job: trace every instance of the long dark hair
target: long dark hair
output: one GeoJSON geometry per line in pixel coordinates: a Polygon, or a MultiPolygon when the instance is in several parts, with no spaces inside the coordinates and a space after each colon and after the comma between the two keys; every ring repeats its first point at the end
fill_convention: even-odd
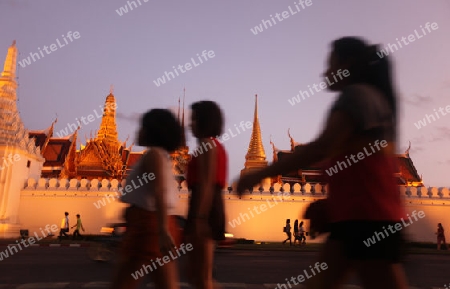
{"type": "Polygon", "coordinates": [[[340,62],[349,61],[350,65],[349,69],[350,73],[349,81],[352,83],[366,83],[375,87],[382,92],[392,111],[394,127],[394,137],[398,136],[397,135],[398,105],[397,100],[397,96],[394,88],[392,76],[392,66],[390,57],[381,53],[377,45],[370,45],[363,39],[356,37],[343,37],[332,42],[332,48],[333,52],[337,57],[340,62]]]}
{"type": "Polygon", "coordinates": [[[158,146],[163,148],[169,152],[176,150],[181,144],[181,140],[182,128],[179,122],[176,118],[173,113],[166,109],[151,109],[144,114],[141,119],[141,126],[145,132],[145,146],[158,146]]]}
{"type": "Polygon", "coordinates": [[[199,137],[216,137],[221,135],[223,131],[223,126],[224,120],[222,111],[219,106],[216,102],[212,101],[204,100],[206,101],[199,101],[192,104],[191,105],[192,114],[196,117],[196,124],[198,131],[199,137]]]}

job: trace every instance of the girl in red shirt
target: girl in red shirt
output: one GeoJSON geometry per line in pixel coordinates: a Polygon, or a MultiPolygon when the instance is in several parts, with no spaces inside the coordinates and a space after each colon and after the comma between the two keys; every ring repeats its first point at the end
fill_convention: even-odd
{"type": "Polygon", "coordinates": [[[211,101],[202,101],[192,104],[191,127],[193,135],[197,138],[198,147],[188,166],[187,181],[191,195],[189,203],[188,214],[185,230],[186,241],[192,243],[194,250],[188,254],[188,275],[192,286],[199,289],[213,289],[212,271],[213,267],[213,254],[216,241],[225,240],[225,213],[222,192],[226,184],[227,170],[227,155],[225,149],[215,136],[221,135],[223,130],[223,118],[222,111],[216,103],[211,101]]]}

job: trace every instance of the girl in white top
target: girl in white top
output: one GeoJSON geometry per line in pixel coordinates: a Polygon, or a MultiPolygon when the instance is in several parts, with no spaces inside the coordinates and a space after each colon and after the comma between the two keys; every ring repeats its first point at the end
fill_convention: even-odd
{"type": "Polygon", "coordinates": [[[127,227],[122,244],[119,263],[111,288],[116,289],[137,289],[144,278],[138,278],[136,273],[144,268],[155,284],[155,288],[170,289],[179,289],[179,284],[176,260],[172,260],[160,267],[158,260],[174,252],[181,239],[181,230],[177,224],[176,217],[172,215],[176,206],[177,192],[169,154],[180,146],[182,129],[178,121],[170,111],[163,109],[152,109],[142,117],[138,138],[138,145],[148,147],[148,151],[141,158],[127,178],[125,187],[121,192],[123,202],[130,204],[125,213],[127,227]]]}

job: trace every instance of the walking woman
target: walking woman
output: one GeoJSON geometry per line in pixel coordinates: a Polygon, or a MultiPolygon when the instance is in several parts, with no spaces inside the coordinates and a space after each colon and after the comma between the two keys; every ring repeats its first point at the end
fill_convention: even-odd
{"type": "Polygon", "coordinates": [[[287,237],[282,243],[283,244],[285,244],[288,239],[290,242],[291,247],[292,245],[292,236],[290,223],[290,219],[287,219],[286,222],[286,224],[284,228],[284,232],[286,233],[287,237]]]}
{"type": "Polygon", "coordinates": [[[138,136],[138,145],[148,147],[148,149],[133,168],[126,180],[126,184],[137,184],[131,192],[127,189],[122,195],[121,200],[130,205],[125,212],[127,227],[122,244],[117,272],[112,283],[112,289],[136,289],[146,276],[142,278],[135,272],[145,269],[145,273],[149,274],[156,288],[171,289],[179,289],[176,261],[171,259],[168,263],[164,262],[163,267],[157,262],[157,258],[162,258],[169,255],[179,243],[181,236],[181,232],[173,215],[177,200],[178,191],[172,171],[172,164],[169,154],[181,145],[181,133],[182,129],[174,115],[170,111],[163,109],[153,109],[143,115],[138,136]]]}
{"type": "Polygon", "coordinates": [[[306,232],[304,227],[304,223],[305,222],[301,221],[299,227],[299,233],[300,245],[306,245],[306,235],[305,237],[306,232]]]}
{"type": "Polygon", "coordinates": [[[328,269],[308,280],[307,288],[339,288],[347,280],[349,273],[356,272],[359,276],[364,288],[382,289],[407,289],[407,283],[404,271],[400,262],[403,243],[403,232],[397,232],[379,241],[370,247],[363,243],[375,233],[379,232],[406,217],[405,209],[394,177],[397,130],[397,98],[391,76],[391,69],[389,57],[377,57],[378,47],[369,45],[364,40],[354,37],[345,37],[332,42],[327,71],[323,75],[332,82],[328,89],[340,93],[329,111],[323,130],[315,140],[298,148],[293,154],[261,170],[242,177],[238,184],[238,189],[240,193],[267,177],[285,174],[324,161],[329,163],[324,168],[329,172],[330,168],[343,167],[336,173],[328,175],[329,195],[324,207],[330,217],[330,235],[323,248],[319,260],[327,263],[328,269]]]}
{"type": "Polygon", "coordinates": [[[440,250],[441,248],[441,244],[445,245],[444,246],[444,248],[448,249],[448,247],[446,243],[445,238],[444,229],[441,223],[438,223],[438,228],[436,233],[437,237],[437,249],[440,250]]]}
{"type": "Polygon", "coordinates": [[[216,241],[225,240],[225,219],[224,202],[222,196],[222,191],[226,184],[228,161],[227,153],[222,145],[215,137],[221,135],[223,130],[223,115],[221,110],[215,102],[209,101],[199,101],[191,105],[191,127],[193,135],[197,138],[198,147],[195,152],[199,153],[192,158],[188,166],[187,181],[191,194],[185,231],[186,242],[192,243],[194,250],[188,254],[188,274],[191,285],[198,289],[212,289],[214,284],[212,275],[214,251],[216,241]]]}
{"type": "MultiPolygon", "coordinates": [[[[295,245],[297,240],[301,240],[300,239],[299,230],[298,224],[298,220],[295,220],[294,223],[294,247],[295,245]]],[[[299,245],[301,244],[300,241],[299,241],[299,245]]]]}

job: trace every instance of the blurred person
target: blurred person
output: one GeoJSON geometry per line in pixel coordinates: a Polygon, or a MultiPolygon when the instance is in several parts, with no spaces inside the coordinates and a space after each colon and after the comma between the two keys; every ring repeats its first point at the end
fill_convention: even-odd
{"type": "MultiPolygon", "coordinates": [[[[311,142],[298,148],[293,154],[261,170],[242,177],[238,183],[238,190],[240,194],[266,177],[285,174],[324,161],[330,164],[323,169],[327,169],[329,190],[328,199],[320,204],[321,212],[314,217],[329,216],[328,224],[319,224],[321,228],[329,227],[330,235],[322,249],[319,260],[327,263],[328,269],[320,273],[319,277],[308,280],[307,288],[340,288],[352,272],[356,272],[362,282],[364,288],[407,289],[407,281],[401,261],[404,239],[402,231],[392,234],[370,246],[366,246],[363,242],[389,226],[401,221],[407,215],[394,176],[396,169],[395,156],[397,132],[397,98],[394,88],[389,57],[379,58],[376,53],[379,47],[369,45],[362,39],[354,37],[345,37],[332,42],[331,52],[328,58],[328,67],[324,75],[329,80],[336,81],[327,89],[340,93],[328,113],[324,127],[318,137],[311,142]],[[330,167],[345,164],[335,173],[331,172],[330,167]],[[371,144],[379,146],[382,141],[386,142],[377,152],[371,144]],[[350,73],[347,77],[336,77],[346,70],[350,73]],[[361,155],[368,148],[368,153],[361,155]]],[[[317,220],[311,219],[311,225],[317,220]]]]}
{"type": "MultiPolygon", "coordinates": [[[[298,222],[297,218],[294,222],[293,229],[294,227],[294,247],[295,245],[297,240],[300,240],[299,229],[298,222]]],[[[301,245],[301,241],[299,241],[299,245],[301,245]]]]}
{"type": "Polygon", "coordinates": [[[306,235],[305,237],[306,232],[304,227],[304,223],[305,222],[301,221],[299,227],[300,244],[301,245],[306,245],[306,235]]]}
{"type": "Polygon", "coordinates": [[[78,237],[82,238],[82,235],[78,232],[81,230],[85,231],[84,226],[83,228],[82,222],[79,214],[76,215],[77,219],[77,224],[71,227],[72,228],[76,227],[76,229],[73,233],[73,239],[78,238],[78,237]]]}
{"type": "Polygon", "coordinates": [[[441,245],[442,243],[447,250],[448,250],[448,245],[446,243],[445,238],[444,229],[441,223],[438,223],[438,228],[436,233],[437,237],[437,249],[439,250],[441,249],[441,245]]]}
{"type": "Polygon", "coordinates": [[[186,240],[193,244],[194,250],[188,254],[188,273],[189,281],[194,288],[201,289],[208,289],[217,288],[212,276],[215,245],[217,241],[225,240],[225,212],[222,191],[226,184],[228,164],[228,157],[225,149],[216,137],[223,133],[223,114],[219,106],[214,101],[200,101],[192,104],[191,125],[192,134],[197,138],[198,147],[197,151],[201,153],[191,159],[188,165],[187,179],[188,187],[191,193],[185,230],[186,240]]]}
{"type": "Polygon", "coordinates": [[[136,279],[131,275],[145,266],[149,268],[151,280],[155,283],[155,288],[170,289],[179,289],[179,280],[176,261],[172,260],[159,266],[154,261],[170,254],[175,254],[175,245],[180,243],[180,230],[173,212],[176,206],[178,191],[172,171],[172,162],[169,154],[178,148],[181,144],[181,135],[182,129],[176,117],[169,111],[165,109],[153,109],[143,114],[138,135],[138,145],[148,148],[125,181],[127,185],[131,182],[142,184],[126,194],[122,193],[121,200],[130,206],[125,210],[126,230],[123,236],[117,271],[114,277],[111,288],[116,289],[129,289],[138,288],[143,278],[136,279]],[[153,270],[151,262],[157,267],[153,270]]]}
{"type": "MultiPolygon", "coordinates": [[[[286,224],[284,228],[284,232],[286,233],[287,237],[282,243],[283,244],[285,244],[288,239],[290,242],[290,246],[292,246],[292,235],[291,230],[290,219],[287,219],[286,222],[286,224]]],[[[295,242],[294,243],[295,245],[295,242]]]]}

